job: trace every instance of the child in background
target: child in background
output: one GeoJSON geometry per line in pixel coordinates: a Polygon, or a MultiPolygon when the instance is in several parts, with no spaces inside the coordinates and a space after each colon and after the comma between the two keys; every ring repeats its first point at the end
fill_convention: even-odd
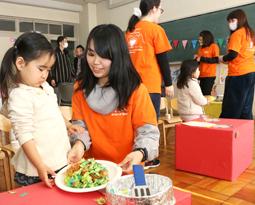
{"type": "Polygon", "coordinates": [[[177,82],[177,91],[178,111],[183,121],[189,121],[198,118],[202,115],[203,115],[203,110],[202,106],[206,105],[208,103],[206,98],[203,95],[197,79],[198,79],[199,75],[199,65],[197,61],[193,60],[186,60],[182,62],[177,82]]]}
{"type": "Polygon", "coordinates": [[[200,71],[199,82],[200,80],[200,85],[203,95],[210,95],[213,87],[216,76],[216,68],[217,64],[219,61],[219,49],[218,45],[214,42],[214,38],[211,32],[206,30],[203,31],[199,33],[199,41],[200,47],[196,56],[195,54],[195,59],[200,63],[199,67],[200,71]]]}
{"type": "Polygon", "coordinates": [[[55,175],[55,171],[60,169],[68,163],[67,153],[70,149],[70,144],[65,124],[57,103],[57,99],[52,87],[46,81],[49,72],[55,61],[54,51],[46,38],[41,34],[33,32],[29,32],[21,35],[16,41],[14,45],[6,53],[3,59],[0,72],[0,87],[3,103],[7,109],[8,116],[11,121],[14,132],[21,146],[12,160],[12,162],[16,171],[15,176],[15,181],[20,185],[27,185],[36,183],[42,180],[47,186],[51,187],[53,182],[47,175],[55,175]]]}
{"type": "Polygon", "coordinates": [[[141,82],[141,80],[131,61],[123,33],[117,26],[109,24],[96,26],[89,34],[85,51],[85,63],[82,68],[86,72],[82,72],[79,76],[77,86],[72,99],[73,123],[83,126],[86,130],[83,134],[83,142],[73,146],[80,149],[79,156],[84,155],[84,149],[88,150],[87,155],[98,159],[109,160],[119,164],[126,173],[131,172],[133,164],[139,164],[143,161],[153,159],[158,156],[159,138],[159,131],[157,125],[156,114],[146,87],[141,82]]]}

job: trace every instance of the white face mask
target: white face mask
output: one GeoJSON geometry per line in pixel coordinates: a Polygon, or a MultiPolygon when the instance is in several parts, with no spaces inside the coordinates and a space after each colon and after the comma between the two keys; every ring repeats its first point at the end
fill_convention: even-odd
{"type": "Polygon", "coordinates": [[[236,21],[231,22],[229,24],[229,28],[231,31],[235,31],[236,30],[238,25],[236,24],[239,22],[236,21]]]}
{"type": "Polygon", "coordinates": [[[66,41],[64,44],[64,48],[67,48],[68,47],[68,43],[66,41]]]}

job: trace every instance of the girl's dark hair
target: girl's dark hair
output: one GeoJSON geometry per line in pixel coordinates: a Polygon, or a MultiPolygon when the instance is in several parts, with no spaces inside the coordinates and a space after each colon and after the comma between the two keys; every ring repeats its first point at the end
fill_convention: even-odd
{"type": "Polygon", "coordinates": [[[188,80],[192,78],[192,74],[195,72],[199,65],[199,63],[195,60],[186,60],[182,62],[180,70],[180,73],[177,80],[177,88],[182,89],[186,86],[187,88],[188,86],[188,80]]]}
{"type": "Polygon", "coordinates": [[[203,30],[205,31],[201,31],[199,35],[200,36],[203,38],[203,46],[201,47],[207,47],[211,45],[213,42],[214,44],[214,38],[213,34],[209,31],[207,30],[203,30]]]}
{"type": "Polygon", "coordinates": [[[27,32],[18,37],[13,46],[7,50],[2,61],[0,73],[0,90],[3,102],[8,99],[8,92],[10,88],[16,87],[19,81],[18,76],[18,72],[16,66],[16,61],[18,57],[22,57],[26,64],[42,56],[42,55],[49,54],[50,56],[54,55],[54,50],[49,42],[46,37],[39,33],[33,32],[27,32]]]}
{"type": "MultiPolygon", "coordinates": [[[[112,87],[116,91],[119,102],[118,109],[122,109],[126,106],[131,95],[136,88],[140,85],[141,81],[140,77],[133,65],[131,61],[128,49],[126,43],[125,39],[124,34],[121,29],[114,25],[110,24],[103,24],[95,27],[90,33],[87,40],[87,44],[85,50],[85,54],[87,55],[90,43],[93,41],[96,54],[103,58],[111,60],[111,67],[109,73],[109,81],[105,87],[112,87]]],[[[78,85],[78,90],[84,89],[87,97],[94,88],[98,81],[98,78],[94,76],[88,64],[87,59],[81,64],[83,70],[78,77],[79,87],[78,85]]]]}
{"type": "MultiPolygon", "coordinates": [[[[254,33],[253,29],[249,26],[248,21],[246,15],[244,11],[240,9],[236,9],[238,10],[235,10],[228,14],[227,18],[227,22],[228,21],[232,19],[237,19],[238,21],[237,29],[242,28],[240,27],[244,27],[246,31],[247,35],[247,39],[248,38],[254,39],[254,33]]],[[[231,31],[232,34],[235,31],[231,31]]]]}
{"type": "MultiPolygon", "coordinates": [[[[140,8],[142,15],[142,16],[146,16],[153,7],[155,6],[157,9],[160,5],[161,0],[141,0],[139,8],[140,8]]],[[[131,32],[135,29],[135,25],[139,22],[140,19],[135,15],[132,15],[130,19],[128,24],[127,31],[131,32]]]]}

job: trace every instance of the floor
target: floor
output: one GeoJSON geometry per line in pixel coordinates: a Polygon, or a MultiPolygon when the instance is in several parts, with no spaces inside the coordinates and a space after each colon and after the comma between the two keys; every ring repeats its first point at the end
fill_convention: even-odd
{"type": "Polygon", "coordinates": [[[175,168],[175,128],[170,128],[167,132],[167,145],[165,149],[161,142],[160,149],[160,157],[161,165],[156,168],[150,169],[146,172],[158,173],[170,177],[172,180],[175,188],[183,191],[187,191],[192,193],[192,205],[220,205],[218,204],[228,205],[232,204],[239,205],[255,205],[255,141],[254,139],[253,154],[253,159],[252,163],[244,173],[240,175],[238,179],[232,182],[190,173],[182,171],[177,171],[175,168]]]}

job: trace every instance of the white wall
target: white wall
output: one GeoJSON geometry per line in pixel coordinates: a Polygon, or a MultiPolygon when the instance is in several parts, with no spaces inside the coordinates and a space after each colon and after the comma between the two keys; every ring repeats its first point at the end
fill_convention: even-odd
{"type": "Polygon", "coordinates": [[[79,13],[77,12],[66,11],[54,9],[31,6],[16,4],[1,2],[0,3],[0,15],[7,16],[17,17],[42,19],[43,20],[49,20],[63,22],[75,23],[79,23],[79,13]]]}

